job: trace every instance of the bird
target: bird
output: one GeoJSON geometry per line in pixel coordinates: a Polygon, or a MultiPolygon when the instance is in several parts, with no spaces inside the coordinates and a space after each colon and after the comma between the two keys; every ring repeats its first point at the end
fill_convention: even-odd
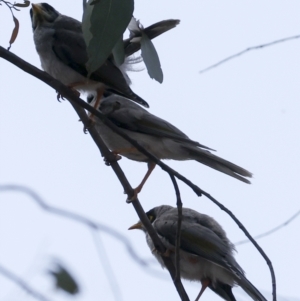
{"type": "MultiPolygon", "coordinates": [[[[236,301],[232,291],[232,286],[240,286],[254,301],[266,301],[265,297],[247,279],[243,270],[236,261],[233,255],[235,249],[233,244],[229,241],[223,228],[212,217],[198,212],[189,208],[182,208],[182,217],[180,247],[180,274],[183,279],[194,281],[200,281],[202,286],[200,291],[196,299],[198,301],[205,290],[208,287],[222,298],[228,301],[236,301]]],[[[178,209],[167,205],[161,205],[150,210],[146,214],[158,236],[167,250],[164,254],[158,253],[146,229],[140,221],[129,228],[129,230],[135,229],[139,229],[144,231],[146,235],[146,241],[151,251],[163,268],[165,267],[162,256],[169,256],[175,266],[175,249],[177,233],[178,209]]]]}
{"type": "MultiPolygon", "coordinates": [[[[103,93],[107,91],[122,95],[146,107],[149,107],[148,103],[139,96],[133,92],[129,86],[130,81],[122,66],[118,67],[114,61],[111,54],[105,62],[105,63],[88,77],[88,72],[85,65],[88,60],[87,49],[83,36],[81,22],[68,16],[61,14],[50,5],[46,3],[31,4],[30,14],[33,31],[33,37],[37,52],[39,56],[43,70],[55,78],[71,88],[89,92],[96,91],[98,99],[97,104],[98,104],[103,93]]],[[[166,20],[157,23],[144,30],[151,39],[174,27],[179,24],[179,20],[166,20]]],[[[139,42],[132,43],[130,38],[124,41],[124,51],[126,57],[139,50],[141,46],[139,42]]]]}
{"type": "MultiPolygon", "coordinates": [[[[226,174],[250,185],[250,181],[246,177],[252,177],[251,173],[243,168],[211,153],[212,149],[197,142],[192,140],[185,134],[169,122],[152,114],[137,104],[124,97],[113,94],[102,99],[98,110],[109,120],[153,155],[159,159],[188,160],[194,160],[226,174]]],[[[120,155],[134,161],[145,162],[148,164],[148,170],[141,182],[134,190],[134,198],[139,193],[153,170],[156,164],[145,155],[132,146],[132,144],[113,131],[98,118],[95,119],[95,128],[108,148],[120,159],[120,155]]],[[[91,105],[95,100],[94,95],[89,95],[87,100],[91,105]]]]}

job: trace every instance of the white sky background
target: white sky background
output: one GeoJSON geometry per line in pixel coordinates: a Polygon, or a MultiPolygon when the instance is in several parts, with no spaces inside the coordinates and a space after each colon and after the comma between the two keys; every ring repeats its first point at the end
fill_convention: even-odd
{"type": "MultiPolygon", "coordinates": [[[[299,210],[299,187],[300,119],[299,90],[300,64],[299,60],[300,40],[291,41],[261,50],[254,51],[201,75],[199,70],[247,47],[298,34],[300,1],[179,1],[163,0],[141,1],[136,0],[134,14],[146,26],[168,18],[181,19],[181,25],[154,40],[164,72],[164,81],[162,85],[149,79],[146,71],[130,73],[133,82],[132,89],[151,104],[151,112],[171,122],[195,140],[217,150],[217,154],[253,172],[254,178],[250,186],[195,162],[166,162],[171,166],[215,197],[232,211],[254,236],[272,228],[283,222],[299,210]]],[[[125,235],[144,259],[153,259],[141,231],[126,231],[138,219],[131,205],[126,204],[122,188],[112,170],[104,164],[97,148],[89,135],[84,135],[78,117],[67,101],[57,103],[55,91],[4,60],[0,60],[1,80],[0,141],[0,184],[11,183],[26,185],[38,192],[49,204],[75,212],[110,226],[125,235]]],[[[89,230],[79,224],[42,212],[32,200],[23,194],[7,193],[0,195],[0,263],[24,278],[34,287],[56,301],[70,300],[68,296],[55,290],[46,271],[53,257],[60,259],[76,277],[83,290],[74,300],[115,300],[89,230]]],[[[154,260],[152,267],[166,276],[166,280],[153,276],[133,261],[121,243],[106,235],[100,235],[122,295],[122,300],[180,300],[166,271],[162,270],[154,260]]],[[[276,273],[279,301],[298,300],[300,238],[299,233],[300,219],[296,219],[293,223],[270,236],[258,241],[273,263],[276,273]]],[[[249,280],[270,300],[271,284],[270,272],[265,262],[251,243],[237,247],[237,260],[246,272],[249,280]]],[[[145,211],[164,203],[175,206],[176,199],[169,176],[157,167],[139,196],[145,211]]],[[[180,183],[181,194],[184,205],[214,217],[224,228],[233,242],[245,239],[244,235],[234,222],[205,197],[198,198],[188,187],[180,183]]],[[[20,22],[20,33],[11,51],[39,68],[40,62],[33,44],[29,8],[15,14],[20,22]]],[[[34,300],[0,275],[0,301],[34,300]]],[[[146,171],[146,165],[124,159],[119,162],[133,187],[137,185],[146,171]]],[[[49,1],[61,13],[81,20],[82,0],[49,1]]],[[[1,5],[1,23],[0,46],[7,47],[13,25],[9,11],[1,5]]],[[[200,291],[200,283],[183,282],[192,301],[200,291]]],[[[216,295],[207,291],[200,300],[222,300],[216,295]]],[[[238,300],[251,300],[246,296],[240,297],[239,290],[233,289],[238,300]]]]}

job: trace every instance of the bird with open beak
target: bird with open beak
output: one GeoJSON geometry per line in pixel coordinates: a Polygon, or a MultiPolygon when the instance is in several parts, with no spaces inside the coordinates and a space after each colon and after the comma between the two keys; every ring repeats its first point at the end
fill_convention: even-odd
{"type": "MultiPolygon", "coordinates": [[[[196,299],[198,301],[205,290],[208,287],[225,300],[230,301],[236,301],[232,291],[232,286],[240,286],[254,301],[267,301],[263,295],[248,281],[243,270],[236,261],[233,256],[234,246],[228,239],[224,230],[213,218],[188,208],[182,208],[182,215],[181,233],[180,248],[180,274],[183,279],[194,281],[200,281],[202,285],[201,289],[196,299]]],[[[146,229],[140,221],[128,229],[139,229],[144,231],[146,235],[146,241],[152,253],[163,267],[165,267],[161,256],[170,256],[175,266],[175,251],[178,215],[178,209],[170,206],[164,205],[154,208],[146,213],[154,229],[168,251],[164,254],[160,254],[156,251],[153,243],[146,229]]]]}

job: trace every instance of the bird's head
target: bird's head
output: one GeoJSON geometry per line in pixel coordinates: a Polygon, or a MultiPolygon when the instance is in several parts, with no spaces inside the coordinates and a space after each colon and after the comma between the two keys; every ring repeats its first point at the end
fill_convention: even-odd
{"type": "Polygon", "coordinates": [[[46,3],[42,3],[34,4],[32,2],[32,7],[30,10],[30,15],[32,23],[33,30],[35,30],[38,26],[43,25],[49,25],[55,21],[60,15],[60,13],[56,11],[53,7],[46,3]]]}
{"type": "MultiPolygon", "coordinates": [[[[147,212],[146,213],[147,216],[151,224],[159,217],[167,211],[168,211],[173,208],[172,207],[167,205],[161,205],[163,206],[159,206],[152,209],[147,212]]],[[[146,228],[143,225],[141,221],[138,221],[137,223],[131,226],[128,230],[137,229],[144,230],[142,231],[147,232],[146,228]]]]}
{"type": "MultiPolygon", "coordinates": [[[[128,228],[128,230],[138,229],[140,230],[144,230],[142,231],[147,232],[146,228],[143,225],[141,221],[138,221],[137,223],[128,228]]],[[[155,212],[153,212],[154,209],[151,210],[146,213],[146,214],[150,222],[153,223],[156,218],[155,212]]]]}

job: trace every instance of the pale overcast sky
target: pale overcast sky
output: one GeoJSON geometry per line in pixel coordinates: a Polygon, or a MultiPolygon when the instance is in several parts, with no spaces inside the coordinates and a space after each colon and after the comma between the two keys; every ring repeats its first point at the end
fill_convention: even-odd
{"type": "MultiPolygon", "coordinates": [[[[231,210],[244,224],[252,235],[260,234],[282,223],[300,209],[299,201],[300,101],[300,39],[251,52],[206,73],[199,75],[200,70],[243,49],[300,33],[300,1],[199,1],[153,0],[149,1],[135,1],[135,16],[145,26],[170,18],[182,20],[178,27],[154,40],[164,73],[164,83],[160,84],[150,79],[145,71],[129,73],[133,82],[132,89],[149,103],[151,112],[173,123],[192,139],[217,150],[217,154],[253,172],[254,178],[250,186],[195,162],[166,162],[172,167],[208,192],[231,210]]],[[[121,186],[112,170],[104,164],[97,148],[89,135],[84,135],[77,116],[67,101],[59,103],[52,89],[4,60],[0,60],[1,80],[0,139],[0,184],[11,183],[25,185],[35,190],[51,205],[78,213],[109,226],[126,236],[142,258],[151,260],[151,271],[158,271],[160,276],[145,269],[133,261],[121,243],[108,235],[100,235],[121,293],[117,300],[180,300],[166,270],[162,270],[152,257],[141,231],[126,231],[138,219],[132,206],[128,205],[121,186]]],[[[81,293],[73,299],[80,301],[115,300],[106,274],[94,244],[93,237],[88,229],[74,222],[42,212],[33,201],[23,194],[0,193],[0,264],[10,269],[52,300],[59,301],[70,300],[69,296],[55,290],[47,271],[51,266],[51,258],[57,258],[69,268],[81,285],[81,293]]],[[[279,301],[300,300],[298,285],[300,265],[300,218],[274,234],[258,241],[273,263],[276,274],[279,301]]],[[[246,272],[248,279],[271,301],[271,277],[266,263],[251,244],[237,246],[236,259],[246,272]]],[[[176,205],[176,199],[169,176],[157,166],[140,195],[140,200],[145,210],[163,204],[176,205]]],[[[212,216],[223,226],[232,242],[244,239],[244,235],[234,222],[205,197],[198,198],[188,187],[179,182],[184,206],[212,216]]],[[[40,62],[33,43],[28,7],[15,14],[20,22],[20,34],[10,50],[35,66],[40,67],[40,62]]],[[[0,275],[0,301],[35,300],[0,275]]],[[[134,162],[124,158],[119,162],[133,187],[137,185],[146,171],[146,164],[134,162]]],[[[82,1],[67,0],[63,1],[53,0],[48,2],[59,11],[80,20],[82,13],[82,1]]],[[[2,4],[0,46],[7,47],[13,25],[9,11],[2,4]]],[[[200,291],[200,283],[183,282],[192,301],[200,291]]],[[[200,299],[213,301],[222,300],[208,290],[200,299]]],[[[238,301],[251,300],[238,289],[233,289],[238,301]]]]}

